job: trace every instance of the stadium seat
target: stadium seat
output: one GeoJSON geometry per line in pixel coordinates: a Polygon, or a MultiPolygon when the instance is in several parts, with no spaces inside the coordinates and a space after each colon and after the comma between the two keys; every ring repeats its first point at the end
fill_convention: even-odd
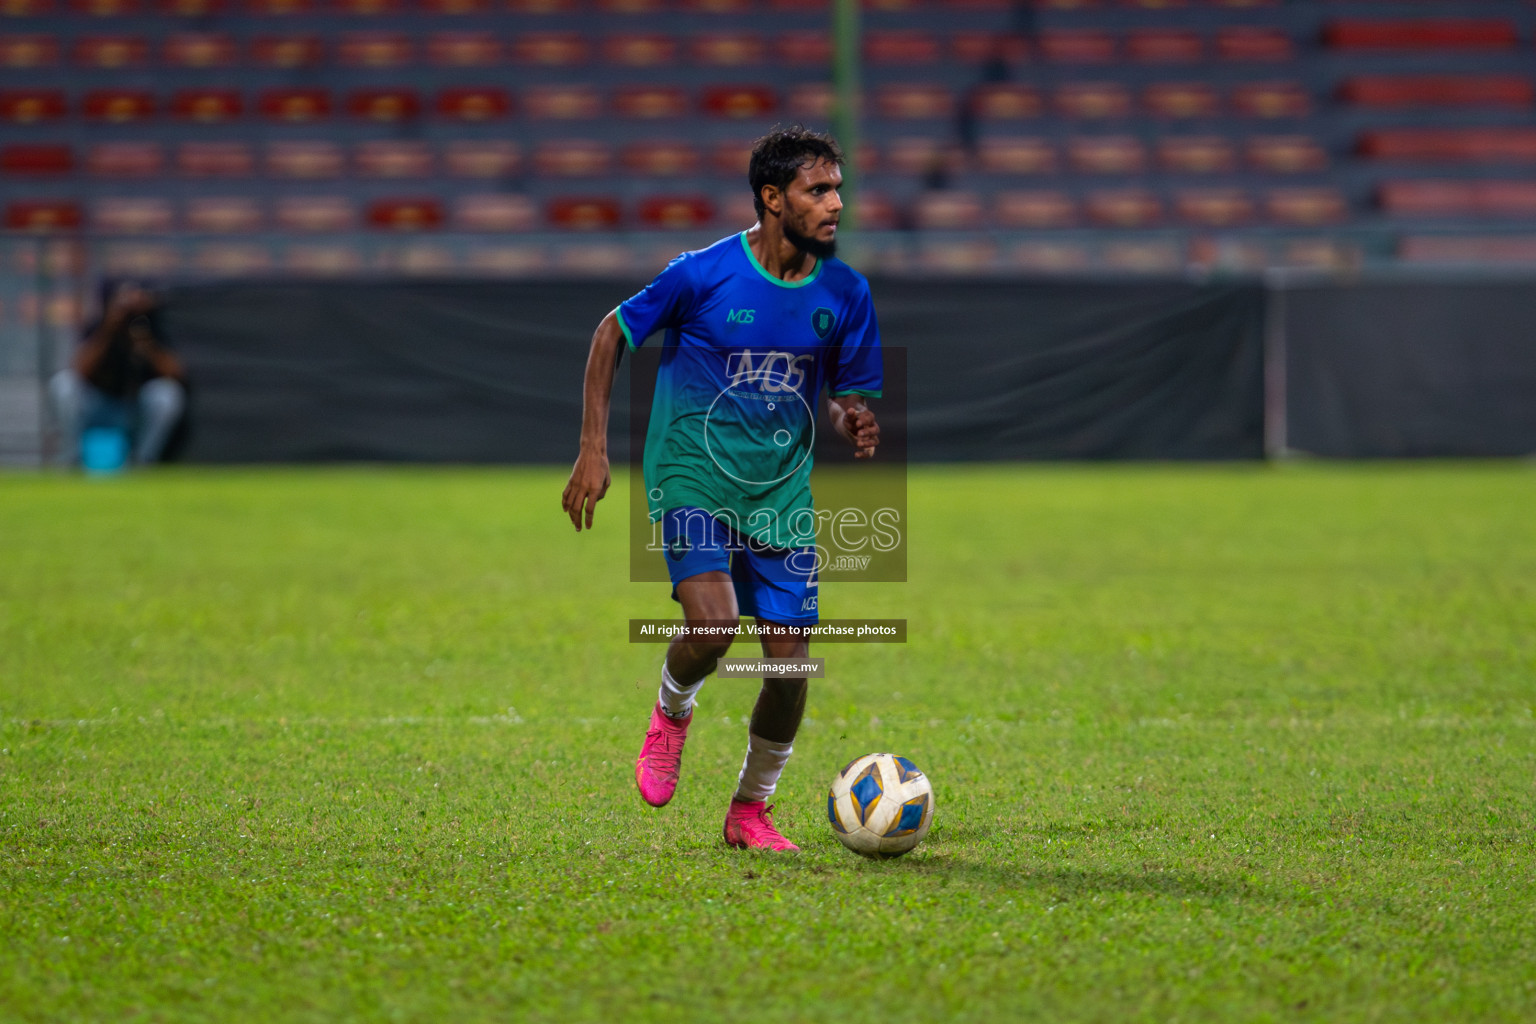
{"type": "Polygon", "coordinates": [[[1118,55],[1116,41],[1108,32],[1092,29],[1050,29],[1039,32],[1038,47],[1042,56],[1049,61],[1065,63],[1112,63],[1118,55]]]}
{"type": "Polygon", "coordinates": [[[342,35],[337,50],[338,62],[344,66],[367,68],[392,68],[406,66],[414,57],[412,39],[403,33],[370,31],[366,32],[349,32],[342,35]]]}
{"type": "Polygon", "coordinates": [[[434,65],[445,67],[483,67],[496,65],[502,60],[504,49],[502,43],[495,34],[488,32],[467,31],[463,32],[436,32],[429,36],[426,47],[427,59],[434,65]]]}
{"type": "Polygon", "coordinates": [[[934,84],[889,84],[878,87],[875,94],[875,111],[879,116],[889,120],[916,120],[946,118],[953,116],[955,108],[954,96],[947,87],[934,84]]]}
{"type": "Polygon", "coordinates": [[[1199,62],[1204,57],[1204,43],[1200,35],[1192,31],[1168,29],[1140,29],[1130,32],[1126,42],[1126,54],[1134,61],[1162,64],[1199,62]]]}
{"type": "Polygon", "coordinates": [[[74,156],[72,148],[68,144],[52,143],[26,143],[0,145],[0,172],[7,176],[52,177],[67,175],[74,171],[74,156]]]}
{"type": "Polygon", "coordinates": [[[661,12],[666,7],[666,0],[592,0],[592,5],[600,11],[608,14],[635,15],[655,14],[661,12]]]}
{"type": "Polygon", "coordinates": [[[67,113],[67,101],[62,90],[45,89],[41,90],[10,90],[0,91],[0,119],[13,124],[28,124],[62,119],[67,113]]]}
{"type": "Polygon", "coordinates": [[[1179,218],[1187,223],[1208,227],[1231,227],[1249,222],[1254,216],[1254,205],[1250,197],[1242,189],[1224,187],[1220,188],[1191,188],[1179,190],[1175,195],[1174,208],[1179,218]]]}
{"type": "Polygon", "coordinates": [[[1000,192],[994,202],[994,218],[999,226],[1014,229],[1037,229],[1071,227],[1077,223],[1076,204],[1070,195],[1060,189],[1039,189],[1035,190],[1012,190],[1000,192]]]}
{"type": "Polygon", "coordinates": [[[435,155],[427,143],[417,140],[370,140],[358,144],[353,155],[353,168],[360,176],[378,178],[417,178],[431,176],[435,168],[435,155]]]}
{"type": "Polygon", "coordinates": [[[613,164],[613,151],[611,145],[603,141],[592,139],[562,139],[543,142],[536,147],[533,156],[533,166],[536,173],[543,177],[559,178],[604,176],[610,172],[613,164]]]}
{"type": "Polygon", "coordinates": [[[1236,26],[1221,28],[1216,34],[1215,49],[1219,58],[1230,61],[1286,61],[1295,58],[1295,46],[1290,36],[1281,29],[1264,27],[1245,27],[1236,26]]]}
{"type": "Polygon", "coordinates": [[[524,107],[529,118],[545,120],[575,120],[596,118],[601,115],[603,108],[602,97],[594,87],[582,85],[546,85],[529,88],[524,95],[524,107]]]}
{"type": "Polygon", "coordinates": [[[1231,92],[1231,106],[1234,112],[1246,116],[1264,118],[1299,118],[1307,116],[1311,111],[1310,98],[1302,86],[1294,82],[1253,82],[1236,86],[1231,92]]]}
{"type": "Polygon", "coordinates": [[[1115,228],[1139,228],[1152,226],[1160,222],[1163,215],[1162,204],[1156,195],[1147,190],[1140,188],[1094,190],[1085,197],[1084,205],[1088,218],[1097,225],[1115,228]]]}
{"type": "Polygon", "coordinates": [[[515,61],[532,65],[552,67],[568,67],[586,63],[589,55],[589,47],[586,37],[576,32],[545,31],[521,33],[512,44],[511,55],[515,61]]]}
{"type": "Polygon", "coordinates": [[[232,37],[224,33],[198,32],[177,32],[167,37],[161,46],[161,60],[166,66],[186,68],[226,68],[235,63],[237,56],[236,44],[232,37]]]}
{"type": "Polygon", "coordinates": [[[1429,217],[1474,217],[1485,216],[1512,219],[1536,219],[1536,182],[1512,180],[1436,181],[1385,181],[1378,188],[1378,201],[1383,210],[1393,215],[1429,217]]]}
{"type": "Polygon", "coordinates": [[[347,98],[347,111],[353,117],[372,121],[391,122],[410,120],[419,116],[421,109],[420,98],[414,90],[402,88],[377,88],[353,91],[347,98]]]}
{"type": "Polygon", "coordinates": [[[296,179],[319,179],[340,177],[345,171],[345,158],[340,146],[332,141],[277,141],[269,144],[266,150],[265,169],[267,174],[275,178],[296,179]]]}
{"type": "Polygon", "coordinates": [[[36,199],[32,200],[14,200],[6,203],[4,225],[9,230],[42,233],[65,230],[76,230],[82,226],[83,218],[79,204],[70,200],[36,199]]]}
{"type": "Polygon", "coordinates": [[[307,14],[316,9],[320,5],[314,0],[245,0],[245,6],[254,14],[268,16],[287,16],[307,14]]]}
{"type": "Polygon", "coordinates": [[[972,112],[976,117],[988,120],[1012,120],[1038,117],[1044,112],[1044,103],[1038,90],[1031,86],[1012,83],[998,83],[979,86],[968,95],[972,112]]]}
{"type": "Polygon", "coordinates": [[[472,140],[461,139],[448,141],[443,150],[442,161],[446,173],[455,177],[476,178],[498,178],[510,176],[518,171],[522,163],[522,153],[517,144],[510,140],[472,140]]]}
{"type": "Polygon", "coordinates": [[[491,0],[420,0],[420,7],[429,14],[440,16],[482,15],[490,12],[494,9],[491,0]]]}
{"type": "Polygon", "coordinates": [[[174,275],[181,270],[181,258],[176,246],[157,242],[128,242],[116,241],[104,245],[101,250],[101,269],[105,275],[119,277],[155,278],[174,275]]]}
{"type": "Polygon", "coordinates": [[[86,93],[82,101],[82,113],[88,120],[121,123],[146,120],[154,116],[156,112],[156,101],[154,96],[147,91],[128,89],[98,89],[86,93]]]}
{"type": "Polygon", "coordinates": [[[910,29],[877,29],[864,33],[864,58],[872,65],[898,65],[904,67],[932,64],[940,59],[942,49],[938,38],[930,32],[910,29]]]}
{"type": "Polygon", "coordinates": [[[294,35],[267,35],[255,37],[249,48],[250,60],[259,67],[287,69],[318,66],[324,61],[324,49],[321,39],[316,35],[298,34],[294,35]]]}
{"type": "Polygon", "coordinates": [[[938,139],[925,136],[899,136],[890,139],[886,147],[886,162],[890,171],[900,175],[919,176],[945,167],[948,155],[946,148],[938,139]]]}
{"type": "Polygon", "coordinates": [[[650,119],[683,117],[690,112],[689,96],[682,88],[667,86],[625,86],[616,90],[613,96],[613,111],[619,116],[629,118],[650,119]]]}
{"type": "Polygon", "coordinates": [[[786,101],[787,110],[791,116],[807,121],[824,121],[832,116],[835,105],[835,96],[831,84],[820,82],[804,82],[793,86],[786,101]]]}
{"type": "Polygon", "coordinates": [[[231,121],[240,117],[243,111],[243,100],[239,91],[228,89],[182,89],[173,94],[169,109],[176,118],[203,123],[217,123],[231,121]]]}
{"type": "Polygon", "coordinates": [[[47,34],[29,33],[0,35],[0,67],[11,69],[25,69],[52,66],[59,62],[60,49],[57,37],[47,34]]]}
{"type": "Polygon", "coordinates": [[[912,203],[912,219],[915,227],[925,230],[973,230],[982,226],[986,215],[986,208],[980,197],[974,192],[961,190],[923,192],[912,203]]]}
{"type": "Polygon", "coordinates": [[[250,242],[235,243],[221,242],[199,245],[188,258],[188,265],[196,268],[200,273],[230,277],[268,272],[274,264],[273,253],[268,245],[250,242]]]}
{"type": "Polygon", "coordinates": [[[163,234],[172,231],[175,223],[174,210],[169,200],[156,197],[110,197],[97,200],[93,205],[90,221],[96,231],[115,234],[163,234]]]}
{"type": "Polygon", "coordinates": [[[143,7],[139,0],[70,0],[68,5],[72,12],[83,16],[100,18],[121,17],[138,14],[142,11],[143,7]]]}
{"type": "Polygon", "coordinates": [[[331,113],[331,96],[325,89],[279,89],[267,90],[261,94],[258,105],[261,115],[266,119],[296,123],[311,122],[328,118],[331,113]]]}
{"type": "Polygon", "coordinates": [[[1165,83],[1150,84],[1143,92],[1142,101],[1145,109],[1154,116],[1178,119],[1215,117],[1221,112],[1221,101],[1214,88],[1206,82],[1165,83]]]}
{"type": "Polygon", "coordinates": [[[1502,19],[1466,19],[1335,20],[1324,26],[1322,37],[1325,46],[1335,49],[1366,50],[1492,50],[1513,48],[1519,42],[1515,23],[1502,19]]]}
{"type": "Polygon", "coordinates": [[[750,141],[742,140],[728,140],[717,144],[711,154],[710,161],[714,172],[720,175],[745,181],[749,168],[750,156],[752,147],[750,141]]]}
{"type": "Polygon", "coordinates": [[[506,6],[509,10],[519,14],[534,15],[567,14],[576,11],[580,5],[579,0],[506,0],[506,6]]]}
{"type": "Polygon", "coordinates": [[[699,152],[687,142],[664,141],[648,141],[627,145],[622,151],[620,161],[625,170],[633,174],[651,177],[676,177],[696,174],[701,162],[699,152]]]}
{"type": "Polygon", "coordinates": [[[1525,236],[1447,236],[1437,235],[1427,237],[1405,236],[1399,243],[1398,258],[1411,263],[1492,263],[1525,264],[1536,263],[1536,238],[1525,236]]]}
{"type": "Polygon", "coordinates": [[[640,226],[655,229],[683,230],[703,228],[712,223],[715,216],[714,204],[708,199],[700,196],[652,196],[640,201],[637,211],[637,220],[640,226]]]}
{"type": "Polygon", "coordinates": [[[1186,261],[1181,245],[1176,241],[1155,239],[1126,240],[1105,243],[1100,254],[1100,261],[1104,268],[1138,274],[1173,274],[1183,269],[1186,261]]]}
{"type": "Polygon", "coordinates": [[[81,66],[102,69],[116,69],[141,66],[146,60],[148,48],[143,38],[133,36],[101,35],[83,36],[75,41],[73,52],[74,61],[81,66]]]}
{"type": "Polygon", "coordinates": [[[435,110],[439,117],[460,121],[477,122],[507,118],[512,106],[510,97],[504,89],[489,87],[459,87],[442,90],[436,97],[435,110]]]}
{"type": "Polygon", "coordinates": [[[164,153],[159,143],[142,141],[96,143],[88,150],[85,162],[87,172],[98,177],[115,178],[148,178],[160,175],[165,167],[164,153]]]}
{"type": "Polygon", "coordinates": [[[977,154],[979,168],[987,173],[1021,175],[1051,173],[1057,170],[1058,162],[1055,147],[1046,139],[1030,137],[990,137],[980,140],[977,154]]]}
{"type": "Polygon", "coordinates": [[[443,207],[440,201],[430,198],[391,198],[376,200],[368,204],[366,218],[368,225],[376,229],[394,231],[414,231],[435,230],[442,226],[445,219],[443,207]]]}
{"type": "Polygon", "coordinates": [[[1028,241],[1011,247],[1004,256],[1007,265],[1013,268],[1030,272],[1049,273],[1060,273],[1087,269],[1092,264],[1087,246],[1078,242],[1056,242],[1028,241]]]}
{"type": "Polygon", "coordinates": [[[1520,127],[1488,128],[1386,129],[1363,132],[1357,144],[1357,151],[1362,156],[1374,159],[1431,162],[1506,162],[1527,163],[1536,162],[1536,129],[1520,127]]]}
{"type": "Polygon", "coordinates": [[[230,4],[227,0],[160,0],[155,5],[159,13],[173,17],[196,18],[208,17],[226,12],[230,4]]]}
{"type": "Polygon", "coordinates": [[[1173,136],[1160,138],[1156,144],[1159,164],[1164,170],[1173,173],[1186,173],[1203,174],[1231,172],[1236,169],[1237,161],[1235,149],[1229,140],[1219,136],[1173,136]]]}
{"type": "Polygon", "coordinates": [[[782,32],[778,37],[775,46],[776,59],[781,63],[791,65],[813,65],[826,68],[830,63],[832,58],[832,46],[830,38],[824,31],[801,31],[782,32]]]}
{"type": "Polygon", "coordinates": [[[1245,154],[1248,164],[1255,170],[1277,173],[1305,173],[1325,170],[1329,162],[1326,152],[1317,140],[1308,136],[1254,136],[1245,143],[1245,154]]]}
{"type": "Polygon", "coordinates": [[[1065,117],[1090,120],[1124,118],[1132,113],[1133,104],[1129,93],[1124,86],[1117,82],[1077,82],[1063,84],[1057,88],[1053,97],[1056,110],[1065,117]]]}
{"type": "Polygon", "coordinates": [[[768,117],[778,109],[779,101],[776,92],[770,87],[758,85],[731,86],[721,85],[706,88],[703,92],[701,107],[704,112],[715,116],[733,119],[743,119],[768,117]]]}
{"type": "Polygon", "coordinates": [[[563,197],[550,200],[547,209],[547,219],[552,226],[563,229],[580,231],[609,230],[618,227],[622,219],[620,206],[617,200],[609,197],[563,197]]]}
{"type": "Polygon", "coordinates": [[[547,271],[547,257],[542,245],[481,245],[469,247],[464,253],[464,268],[472,273],[511,277],[538,274],[547,271]]]}
{"type": "Polygon", "coordinates": [[[1027,40],[1019,34],[990,31],[959,31],[950,36],[950,55],[953,60],[965,64],[990,64],[997,62],[1012,65],[1028,58],[1030,50],[1027,40]]]}
{"type": "Polygon", "coordinates": [[[693,37],[689,49],[692,61],[702,66],[717,67],[735,67],[761,63],[767,55],[767,46],[762,36],[752,32],[708,32],[693,37]]]}
{"type": "Polygon", "coordinates": [[[189,177],[243,177],[253,173],[255,166],[255,158],[249,143],[238,141],[196,141],[180,143],[176,152],[176,168],[182,174],[189,177]]]}
{"type": "Polygon", "coordinates": [[[497,193],[464,195],[455,202],[452,221],[452,226],[460,230],[479,232],[522,232],[534,230],[538,225],[538,210],[532,201],[520,194],[497,193]]]}
{"type": "Polygon", "coordinates": [[[753,0],[683,0],[681,6],[693,12],[703,14],[714,14],[737,15],[751,11],[753,0]]]}
{"type": "Polygon", "coordinates": [[[1358,106],[1381,108],[1397,108],[1434,106],[1531,107],[1536,94],[1530,79],[1515,75],[1422,75],[1400,76],[1371,75],[1349,78],[1339,85],[1338,96],[1342,102],[1358,106]]]}
{"type": "Polygon", "coordinates": [[[274,210],[274,222],[280,230],[297,232],[339,232],[351,230],[356,226],[357,215],[352,200],[348,197],[336,195],[319,196],[284,196],[277,199],[274,210]]]}
{"type": "Polygon", "coordinates": [[[54,6],[53,0],[5,0],[0,6],[0,14],[9,17],[17,18],[38,16],[50,13],[54,6]]]}
{"type": "Polygon", "coordinates": [[[1338,223],[1346,219],[1348,214],[1348,206],[1341,192],[1336,188],[1328,186],[1318,187],[1273,189],[1266,194],[1264,203],[1267,215],[1276,222],[1295,225],[1315,226],[1338,223]]]}
{"type": "Polygon", "coordinates": [[[1147,160],[1145,147],[1139,139],[1131,135],[1081,137],[1070,139],[1067,144],[1068,159],[1074,169],[1083,173],[1124,175],[1141,173],[1145,168],[1147,160]]]}
{"type": "Polygon", "coordinates": [[[263,226],[264,220],[260,207],[254,198],[241,196],[228,197],[194,197],[187,200],[184,213],[185,224],[188,229],[197,232],[220,233],[248,233],[258,230],[263,226]]]}
{"type": "Polygon", "coordinates": [[[330,6],[339,13],[352,15],[369,16],[398,13],[406,7],[404,0],[330,0],[330,6]]]}
{"type": "Polygon", "coordinates": [[[666,67],[675,65],[679,49],[676,39],[671,35],[660,33],[623,33],[606,36],[601,43],[602,60],[608,64],[623,67],[666,67]]]}

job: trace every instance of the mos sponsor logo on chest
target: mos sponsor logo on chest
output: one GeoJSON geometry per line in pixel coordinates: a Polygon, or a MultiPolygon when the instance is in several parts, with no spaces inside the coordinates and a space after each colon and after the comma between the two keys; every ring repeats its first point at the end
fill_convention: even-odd
{"type": "Polygon", "coordinates": [[[755,309],[733,309],[728,311],[727,323],[750,324],[754,322],[755,309]]]}

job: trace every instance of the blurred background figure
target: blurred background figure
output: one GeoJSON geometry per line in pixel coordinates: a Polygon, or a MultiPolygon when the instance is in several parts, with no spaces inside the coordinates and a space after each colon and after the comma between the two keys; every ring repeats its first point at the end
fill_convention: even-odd
{"type": "Polygon", "coordinates": [[[137,465],[158,462],[186,407],[185,373],[180,359],[157,339],[149,314],[156,305],[155,295],[137,284],[127,283],[111,289],[100,319],[87,329],[70,367],[58,372],[50,382],[50,397],[62,434],[62,458],[71,464],[81,461],[81,441],[88,431],[104,431],[121,439],[137,465]]]}

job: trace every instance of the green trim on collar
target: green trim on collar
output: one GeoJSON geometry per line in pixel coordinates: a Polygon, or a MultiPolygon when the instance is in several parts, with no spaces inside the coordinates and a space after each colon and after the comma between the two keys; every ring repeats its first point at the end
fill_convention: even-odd
{"type": "Polygon", "coordinates": [[[743,250],[752,266],[767,280],[780,287],[787,288],[798,288],[812,283],[819,275],[824,261],[818,259],[812,272],[804,278],[796,282],[787,282],[768,273],[757,260],[751,249],[746,236],[747,232],[743,231],[739,235],[743,250]]]}

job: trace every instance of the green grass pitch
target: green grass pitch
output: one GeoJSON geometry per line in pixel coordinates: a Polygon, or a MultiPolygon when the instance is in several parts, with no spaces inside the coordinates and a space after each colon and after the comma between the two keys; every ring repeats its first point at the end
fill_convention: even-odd
{"type": "Polygon", "coordinates": [[[755,687],[739,681],[706,684],[674,804],[655,812],[636,797],[631,770],[656,685],[661,648],[626,643],[627,619],[671,614],[664,585],[627,583],[621,486],[600,506],[596,532],[577,536],[558,511],[563,470],[294,470],[149,473],[110,481],[0,476],[0,1019],[21,1021],[936,1020],[1533,1020],[1536,1007],[1536,469],[1506,465],[915,468],[910,477],[910,583],[827,585],[823,615],[907,617],[908,645],[817,647],[829,659],[777,799],[779,824],[805,851],[789,858],[728,851],[719,838],[755,687]],[[847,759],[878,748],[907,754],[934,779],[938,817],[928,841],[907,859],[868,863],[842,850],[825,823],[826,785],[847,759]]]}

